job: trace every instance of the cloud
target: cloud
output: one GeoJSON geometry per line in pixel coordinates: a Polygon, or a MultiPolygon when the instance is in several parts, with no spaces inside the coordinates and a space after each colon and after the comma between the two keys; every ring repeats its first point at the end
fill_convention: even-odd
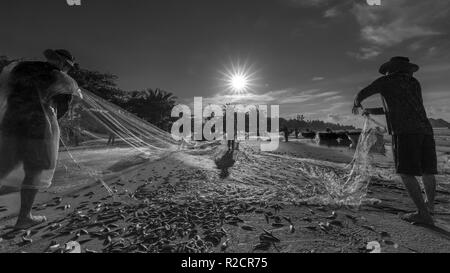
{"type": "Polygon", "coordinates": [[[374,47],[363,47],[358,51],[360,52],[348,52],[348,55],[360,60],[365,60],[369,59],[374,58],[381,54],[381,52],[378,48],[374,47]]]}
{"type": "Polygon", "coordinates": [[[338,95],[334,96],[332,96],[324,99],[324,100],[322,101],[327,102],[335,100],[343,99],[345,97],[338,95]]]}
{"type": "Polygon", "coordinates": [[[324,77],[317,76],[313,78],[312,77],[312,81],[321,81],[325,79],[324,77]]]}
{"type": "Polygon", "coordinates": [[[404,41],[412,38],[423,37],[440,34],[439,32],[423,27],[415,25],[407,25],[405,21],[400,19],[385,25],[376,26],[370,25],[366,26],[362,28],[361,32],[362,38],[375,45],[389,47],[400,43],[404,41]]]}
{"type": "Polygon", "coordinates": [[[338,16],[342,13],[335,7],[331,7],[333,8],[328,9],[325,11],[323,16],[326,18],[333,18],[338,16]]]}
{"type": "Polygon", "coordinates": [[[333,122],[333,123],[337,123],[343,120],[343,117],[341,115],[337,114],[329,114],[327,120],[333,122]]]}
{"type": "MultiPolygon", "coordinates": [[[[271,105],[280,105],[285,110],[296,108],[310,108],[314,110],[318,108],[316,102],[322,103],[324,101],[335,101],[341,98],[338,91],[323,91],[319,89],[314,89],[300,90],[293,88],[282,89],[284,90],[271,91],[260,94],[252,94],[250,93],[241,95],[223,94],[217,94],[211,97],[204,97],[203,100],[204,105],[213,104],[223,105],[228,103],[233,104],[258,105],[262,104],[271,105]],[[317,106],[310,106],[315,105],[317,106]]],[[[192,106],[194,100],[190,99],[186,99],[182,103],[192,106]]]]}
{"type": "Polygon", "coordinates": [[[301,103],[321,98],[333,96],[338,94],[340,93],[335,91],[321,92],[319,93],[317,89],[313,89],[315,90],[311,90],[304,92],[303,92],[297,95],[293,95],[289,97],[284,98],[280,100],[279,99],[279,104],[286,104],[301,103]]]}
{"type": "Polygon", "coordinates": [[[378,56],[383,50],[411,40],[413,44],[410,49],[417,50],[423,47],[422,41],[431,37],[435,37],[442,34],[444,29],[443,25],[446,24],[448,14],[450,13],[450,7],[447,0],[423,1],[390,0],[388,1],[382,1],[382,6],[370,6],[365,3],[356,3],[353,5],[352,12],[360,26],[360,36],[362,40],[366,45],[362,47],[359,53],[349,55],[359,59],[369,59],[378,56]]]}

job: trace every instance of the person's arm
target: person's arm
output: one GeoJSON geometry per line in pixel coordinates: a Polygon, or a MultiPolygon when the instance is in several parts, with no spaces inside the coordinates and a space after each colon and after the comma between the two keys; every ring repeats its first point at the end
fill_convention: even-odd
{"type": "Polygon", "coordinates": [[[378,79],[368,86],[360,91],[357,95],[354,101],[353,112],[353,113],[357,114],[358,110],[356,109],[361,108],[361,104],[364,100],[373,95],[380,93],[383,87],[384,77],[378,79]]]}

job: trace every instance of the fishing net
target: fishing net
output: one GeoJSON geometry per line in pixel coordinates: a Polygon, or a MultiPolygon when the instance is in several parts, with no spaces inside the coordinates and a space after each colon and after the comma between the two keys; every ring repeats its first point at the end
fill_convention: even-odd
{"type": "MultiPolygon", "coordinates": [[[[61,191],[82,186],[94,182],[102,183],[108,191],[112,193],[104,181],[110,177],[119,175],[124,171],[138,166],[153,158],[158,158],[165,154],[180,149],[180,143],[174,140],[168,133],[110,102],[103,99],[87,90],[80,90],[76,82],[64,73],[48,68],[42,62],[24,62],[12,64],[4,68],[0,78],[0,185],[4,188],[21,188],[50,189],[54,191],[61,191]],[[27,169],[29,173],[34,170],[43,171],[39,181],[29,185],[22,185],[27,169]]],[[[183,149],[194,147],[191,142],[183,140],[183,149]]]]}
{"type": "Polygon", "coordinates": [[[341,205],[358,207],[364,202],[377,202],[377,200],[366,198],[368,187],[376,172],[374,165],[374,157],[378,154],[385,155],[385,149],[383,137],[385,130],[377,121],[366,115],[364,125],[354,155],[353,159],[349,165],[344,169],[344,172],[329,171],[326,176],[320,177],[324,193],[308,199],[309,203],[328,205],[341,205]]]}
{"type": "MultiPolygon", "coordinates": [[[[46,166],[37,166],[44,171],[39,184],[33,186],[39,189],[44,188],[54,192],[66,191],[100,182],[110,194],[114,195],[113,191],[108,185],[108,180],[121,176],[128,171],[139,168],[147,162],[181,150],[189,150],[189,162],[196,156],[213,156],[216,146],[208,142],[193,142],[185,139],[180,142],[174,140],[170,134],[114,104],[86,90],[79,90],[78,85],[65,74],[57,74],[51,83],[36,83],[34,78],[27,78],[27,84],[19,83],[22,91],[27,89],[28,93],[20,94],[19,100],[11,99],[10,93],[18,88],[11,81],[13,71],[18,64],[13,64],[4,69],[0,77],[0,140],[1,158],[0,186],[21,189],[27,166],[46,161],[46,166]],[[26,134],[8,134],[8,124],[19,124],[26,134]],[[40,130],[45,133],[38,137],[33,134],[40,130]],[[40,96],[29,97],[34,92],[40,96]],[[11,154],[18,155],[13,160],[11,154]],[[11,115],[16,112],[21,115],[11,115]],[[37,116],[34,112],[42,113],[37,116]]],[[[373,119],[366,117],[364,127],[359,140],[352,163],[343,171],[335,172],[327,168],[321,168],[316,180],[320,182],[320,192],[312,191],[313,197],[308,201],[325,204],[359,205],[364,200],[373,172],[373,154],[384,154],[383,130],[373,119]]],[[[218,168],[226,169],[228,161],[215,161],[218,168]]],[[[25,71],[27,75],[35,73],[42,73],[45,69],[37,71],[25,71]]],[[[260,167],[261,161],[268,158],[259,158],[256,165],[260,167]]],[[[229,175],[224,172],[221,177],[225,178],[229,175]]],[[[247,157],[257,156],[252,153],[247,157]]],[[[262,172],[259,167],[256,173],[262,172]]],[[[246,174],[252,173],[246,170],[246,174]]]]}

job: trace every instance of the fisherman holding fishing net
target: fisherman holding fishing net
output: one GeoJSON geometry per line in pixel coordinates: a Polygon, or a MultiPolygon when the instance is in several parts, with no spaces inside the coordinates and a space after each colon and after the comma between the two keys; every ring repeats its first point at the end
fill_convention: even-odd
{"type": "Polygon", "coordinates": [[[358,93],[354,102],[353,113],[358,115],[362,101],[375,94],[381,94],[384,108],[373,108],[364,110],[362,115],[386,115],[388,130],[392,137],[392,144],[396,170],[408,191],[419,212],[406,214],[401,218],[411,223],[428,224],[434,224],[431,216],[433,212],[436,187],[437,162],[435,142],[432,127],[428,119],[423,103],[421,86],[417,79],[412,75],[419,70],[419,66],[412,64],[407,57],[394,57],[380,67],[379,72],[384,75],[358,93]],[[422,194],[421,188],[416,176],[422,176],[426,195],[426,201],[422,194]]]}
{"type": "Polygon", "coordinates": [[[67,74],[75,65],[73,56],[66,50],[49,50],[43,51],[47,61],[26,61],[14,62],[3,69],[0,80],[0,196],[20,189],[21,205],[16,225],[17,229],[25,229],[45,221],[45,216],[34,216],[31,212],[35,198],[39,190],[47,188],[51,185],[58,155],[60,132],[58,121],[67,111],[73,95],[77,95],[81,97],[81,93],[76,82],[67,74]]]}

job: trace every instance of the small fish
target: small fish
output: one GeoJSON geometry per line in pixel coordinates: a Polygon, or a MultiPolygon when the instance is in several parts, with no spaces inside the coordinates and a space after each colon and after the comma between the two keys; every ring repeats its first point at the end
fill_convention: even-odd
{"type": "Polygon", "coordinates": [[[31,244],[33,242],[32,238],[29,237],[24,235],[23,237],[22,235],[22,241],[27,244],[31,244]]]}
{"type": "Polygon", "coordinates": [[[61,245],[56,243],[55,244],[51,244],[49,247],[49,250],[54,251],[55,251],[60,248],[61,248],[61,245]]]}
{"type": "Polygon", "coordinates": [[[290,233],[294,233],[295,232],[295,228],[294,225],[291,224],[289,228],[290,232],[290,233]]]}
{"type": "Polygon", "coordinates": [[[241,227],[242,229],[247,231],[251,231],[255,230],[255,228],[251,226],[247,225],[242,225],[241,227]]]}
{"type": "Polygon", "coordinates": [[[262,242],[258,243],[258,244],[254,246],[253,250],[259,250],[266,251],[270,249],[271,245],[271,243],[267,242],[262,242]]]}
{"type": "Polygon", "coordinates": [[[331,215],[326,217],[326,219],[328,219],[333,220],[337,218],[337,214],[334,210],[331,215]]]}
{"type": "Polygon", "coordinates": [[[345,214],[346,217],[355,222],[356,220],[357,222],[357,217],[353,216],[354,215],[345,214]]]}
{"type": "Polygon", "coordinates": [[[120,227],[116,224],[110,224],[109,223],[108,228],[118,228],[120,227]]]}
{"type": "Polygon", "coordinates": [[[47,234],[43,234],[42,237],[42,238],[46,239],[44,238],[48,238],[56,236],[56,234],[54,233],[45,233],[47,234]]]}
{"type": "Polygon", "coordinates": [[[82,235],[87,235],[90,233],[85,229],[81,229],[79,233],[82,235]]]}
{"type": "Polygon", "coordinates": [[[103,244],[105,245],[109,245],[112,241],[112,240],[111,236],[107,236],[107,237],[104,242],[103,244]]]}
{"type": "Polygon", "coordinates": [[[371,231],[375,231],[375,228],[372,226],[364,225],[360,226],[371,231]]]}
{"type": "Polygon", "coordinates": [[[260,241],[263,242],[268,242],[272,243],[276,242],[280,242],[280,239],[279,239],[272,235],[273,236],[270,236],[266,234],[261,234],[260,237],[260,241]]]}
{"type": "Polygon", "coordinates": [[[318,224],[320,228],[324,231],[328,231],[332,228],[331,227],[329,222],[325,223],[321,222],[318,224]]]}
{"type": "Polygon", "coordinates": [[[229,247],[229,240],[226,240],[221,246],[221,251],[225,252],[224,251],[229,247]]]}

